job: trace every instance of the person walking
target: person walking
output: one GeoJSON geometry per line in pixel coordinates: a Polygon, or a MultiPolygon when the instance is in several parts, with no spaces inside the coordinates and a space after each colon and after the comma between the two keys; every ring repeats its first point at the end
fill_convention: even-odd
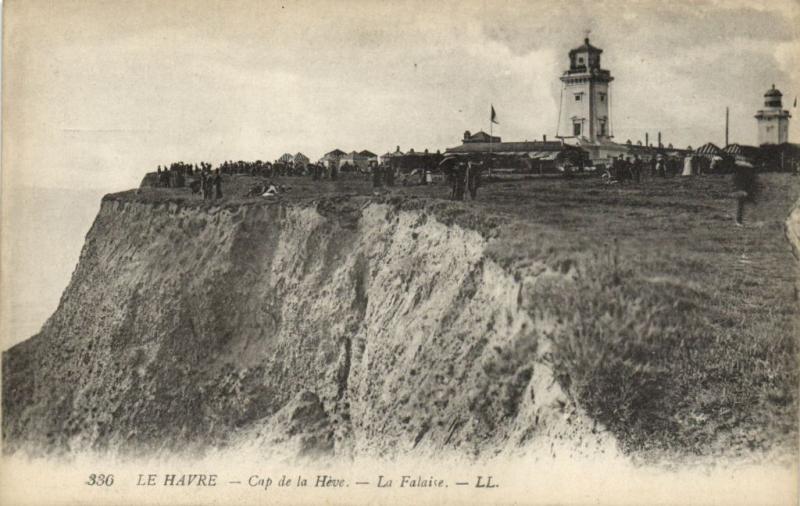
{"type": "Polygon", "coordinates": [[[737,226],[742,226],[743,222],[745,206],[746,202],[754,202],[757,188],[756,173],[752,164],[743,160],[737,160],[735,163],[733,177],[733,184],[734,190],[733,195],[736,201],[736,214],[735,221],[737,226]]]}

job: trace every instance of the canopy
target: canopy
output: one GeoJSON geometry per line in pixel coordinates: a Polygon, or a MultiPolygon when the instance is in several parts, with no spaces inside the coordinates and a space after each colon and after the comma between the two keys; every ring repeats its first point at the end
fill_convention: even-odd
{"type": "Polygon", "coordinates": [[[734,155],[745,155],[745,151],[741,145],[737,144],[730,144],[724,148],[724,152],[727,153],[734,155]]]}
{"type": "Polygon", "coordinates": [[[720,156],[724,154],[724,151],[714,144],[710,142],[701,146],[696,150],[696,154],[710,156],[720,156]]]}

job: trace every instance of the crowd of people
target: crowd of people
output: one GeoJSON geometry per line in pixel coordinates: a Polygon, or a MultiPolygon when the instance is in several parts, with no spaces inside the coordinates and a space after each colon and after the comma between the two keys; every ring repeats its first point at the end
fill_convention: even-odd
{"type": "Polygon", "coordinates": [[[446,171],[447,179],[451,188],[451,200],[462,201],[466,199],[467,192],[474,201],[477,197],[477,192],[481,182],[481,174],[483,170],[483,163],[476,161],[460,161],[452,166],[446,171]]]}
{"type": "Polygon", "coordinates": [[[629,181],[639,183],[648,172],[651,177],[669,178],[680,175],[684,176],[714,173],[730,173],[733,169],[734,159],[726,159],[719,157],[709,157],[694,155],[687,155],[682,159],[677,157],[657,156],[645,161],[636,154],[626,156],[621,154],[613,159],[603,176],[607,182],[618,183],[622,184],[629,181]]]}
{"type": "MultiPolygon", "coordinates": [[[[263,162],[259,160],[254,162],[236,161],[225,161],[215,168],[210,163],[202,162],[195,164],[175,162],[163,167],[159,165],[156,170],[157,186],[173,188],[182,188],[188,186],[193,194],[200,194],[204,200],[222,199],[223,175],[246,175],[260,177],[262,181],[252,186],[244,196],[275,196],[289,191],[292,187],[276,184],[272,179],[276,177],[306,176],[317,182],[324,179],[335,181],[345,169],[318,163],[300,164],[277,162],[263,162]]],[[[644,175],[649,173],[649,177],[662,178],[710,173],[733,173],[734,194],[737,203],[736,224],[742,224],[745,203],[753,201],[757,186],[754,167],[750,163],[717,157],[708,157],[689,154],[682,160],[677,157],[657,156],[645,161],[636,154],[628,155],[621,154],[612,159],[603,176],[607,183],[641,183],[644,175]]],[[[433,170],[429,167],[400,171],[392,164],[372,161],[366,169],[350,171],[357,177],[363,176],[371,180],[373,188],[392,187],[399,183],[403,185],[427,185],[433,183],[433,170]]],[[[485,161],[463,159],[441,169],[451,190],[450,195],[451,200],[464,201],[468,194],[472,200],[476,200],[485,161]]]]}
{"type": "Polygon", "coordinates": [[[254,162],[242,161],[226,161],[220,164],[219,168],[223,174],[231,175],[235,174],[255,176],[269,178],[291,176],[289,177],[312,175],[317,170],[319,170],[318,164],[296,164],[292,161],[284,162],[279,161],[271,162],[263,162],[259,159],[254,162]]]}

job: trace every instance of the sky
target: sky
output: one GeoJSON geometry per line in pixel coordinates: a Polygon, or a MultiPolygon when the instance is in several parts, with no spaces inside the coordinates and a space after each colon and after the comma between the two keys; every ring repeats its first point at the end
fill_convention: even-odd
{"type": "MultiPolygon", "coordinates": [[[[464,131],[488,129],[490,103],[500,118],[494,132],[505,140],[530,140],[556,134],[561,73],[568,67],[567,51],[581,44],[588,31],[592,44],[603,49],[603,64],[615,78],[612,89],[612,123],[616,141],[639,140],[660,130],[666,143],[682,146],[724,142],[724,107],[730,106],[732,142],[756,143],[755,113],[763,104],[763,94],[773,83],[784,92],[784,106],[789,108],[800,90],[799,3],[794,1],[605,2],[601,1],[454,2],[180,1],[13,0],[5,2],[4,175],[5,189],[20,185],[62,188],[124,189],[137,185],[145,171],[173,161],[273,160],[285,152],[302,152],[315,159],[334,148],[384,153],[397,147],[435,150],[457,145],[464,131]]],[[[800,141],[799,118],[793,120],[789,139],[800,141]]]]}
{"type": "MultiPolygon", "coordinates": [[[[497,110],[499,123],[493,132],[506,140],[531,140],[556,134],[561,83],[558,78],[568,66],[568,52],[588,38],[603,51],[603,64],[614,76],[611,95],[613,133],[619,142],[643,140],[646,131],[680,147],[708,142],[724,143],[724,107],[731,107],[731,142],[756,143],[755,113],[763,104],[763,94],[773,83],[784,92],[784,105],[796,116],[792,103],[800,90],[800,3],[795,0],[601,1],[376,1],[114,0],[5,0],[3,10],[2,196],[2,264],[0,270],[0,335],[4,347],[34,334],[55,307],[78,259],[79,251],[103,193],[136,187],[145,173],[172,161],[274,160],[285,152],[303,152],[315,160],[329,150],[369,150],[379,154],[396,149],[442,149],[459,144],[464,131],[488,130],[490,104],[497,110]]],[[[800,117],[791,122],[790,140],[800,143],[800,117]]]]}

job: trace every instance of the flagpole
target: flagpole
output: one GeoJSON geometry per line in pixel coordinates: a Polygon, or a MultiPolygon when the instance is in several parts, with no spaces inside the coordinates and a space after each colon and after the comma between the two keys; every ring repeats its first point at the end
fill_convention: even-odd
{"type": "Polygon", "coordinates": [[[488,175],[492,175],[493,160],[492,155],[493,130],[493,125],[494,121],[493,114],[493,104],[490,111],[490,135],[489,146],[488,175]]]}

